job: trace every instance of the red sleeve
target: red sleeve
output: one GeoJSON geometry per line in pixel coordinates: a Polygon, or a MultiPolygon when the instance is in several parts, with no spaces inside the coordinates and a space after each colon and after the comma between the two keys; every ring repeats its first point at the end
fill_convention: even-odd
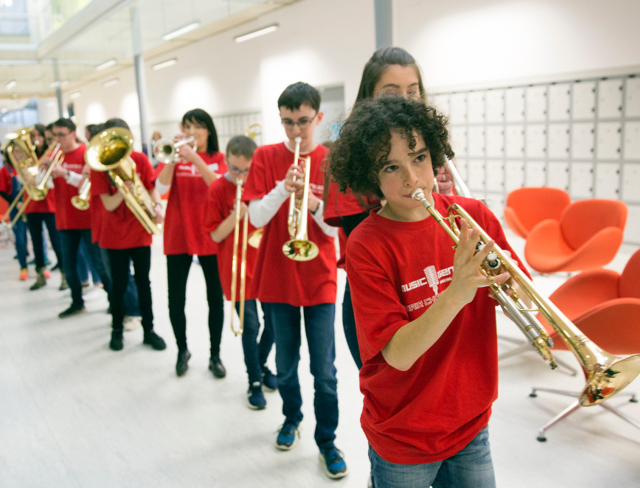
{"type": "Polygon", "coordinates": [[[143,153],[133,152],[131,156],[134,161],[136,165],[136,170],[145,188],[148,190],[155,188],[155,180],[154,171],[152,166],[147,156],[143,153]]]}
{"type": "Polygon", "coordinates": [[[6,166],[3,166],[0,170],[0,192],[4,192],[11,196],[12,190],[12,181],[11,176],[6,166]]]}
{"type": "Polygon", "coordinates": [[[264,147],[260,147],[255,152],[252,159],[251,169],[248,176],[243,194],[243,201],[248,203],[252,200],[259,199],[265,196],[273,188],[268,188],[266,183],[265,158],[266,149],[264,147]]]}
{"type": "Polygon", "coordinates": [[[112,186],[109,178],[106,172],[99,172],[91,169],[91,191],[92,195],[96,196],[102,194],[112,194],[111,190],[112,186]]]}
{"type": "Polygon", "coordinates": [[[207,232],[212,232],[219,226],[221,222],[225,220],[228,215],[223,215],[223,209],[224,193],[222,183],[225,182],[221,179],[225,177],[220,177],[220,178],[211,183],[207,191],[207,195],[204,218],[204,230],[207,232]]]}

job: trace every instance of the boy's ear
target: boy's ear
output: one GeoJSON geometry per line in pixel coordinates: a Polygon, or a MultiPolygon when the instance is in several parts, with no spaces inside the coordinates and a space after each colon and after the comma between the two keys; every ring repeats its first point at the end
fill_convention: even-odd
{"type": "Polygon", "coordinates": [[[317,115],[316,118],[318,124],[320,124],[323,118],[324,114],[324,113],[320,111],[317,115]]]}

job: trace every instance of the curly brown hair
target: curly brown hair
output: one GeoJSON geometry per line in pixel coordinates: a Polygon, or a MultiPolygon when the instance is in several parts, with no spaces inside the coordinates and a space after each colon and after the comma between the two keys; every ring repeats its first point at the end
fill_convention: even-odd
{"type": "Polygon", "coordinates": [[[390,142],[392,133],[398,133],[408,139],[410,149],[415,149],[416,142],[415,133],[421,135],[430,154],[434,172],[445,163],[445,156],[453,158],[454,154],[449,143],[449,136],[446,126],[449,120],[434,108],[427,106],[421,101],[408,100],[397,96],[390,96],[377,99],[363,100],[356,105],[341,129],[338,138],[328,156],[330,172],[343,193],[349,187],[356,193],[364,196],[375,195],[381,198],[385,197],[380,191],[378,174],[391,149],[390,142]]]}

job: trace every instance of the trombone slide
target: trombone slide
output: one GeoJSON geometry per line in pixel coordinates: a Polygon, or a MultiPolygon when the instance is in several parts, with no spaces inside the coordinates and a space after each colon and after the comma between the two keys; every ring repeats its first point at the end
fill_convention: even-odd
{"type": "Polygon", "coordinates": [[[240,221],[242,189],[242,182],[239,178],[236,183],[235,212],[235,220],[233,250],[232,263],[231,294],[230,299],[231,304],[230,325],[232,331],[236,336],[243,334],[246,279],[246,269],[248,234],[248,213],[246,213],[242,219],[242,249],[240,265],[240,279],[239,302],[239,308],[238,312],[239,318],[239,326],[237,330],[234,326],[234,315],[237,292],[238,250],[240,239],[240,221]]]}

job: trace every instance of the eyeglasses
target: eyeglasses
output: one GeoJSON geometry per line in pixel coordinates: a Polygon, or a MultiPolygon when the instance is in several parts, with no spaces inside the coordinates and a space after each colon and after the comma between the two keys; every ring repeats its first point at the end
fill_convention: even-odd
{"type": "Polygon", "coordinates": [[[285,128],[289,129],[293,129],[297,125],[301,129],[306,129],[312,122],[316,117],[317,113],[311,118],[303,118],[295,122],[289,119],[281,119],[281,123],[285,128]]]}
{"type": "Polygon", "coordinates": [[[66,137],[72,133],[70,132],[66,133],[53,133],[53,138],[62,138],[66,137]]]}
{"type": "Polygon", "coordinates": [[[249,170],[249,168],[243,170],[236,167],[230,166],[228,168],[229,172],[241,175],[244,174],[248,174],[249,170]]]}

